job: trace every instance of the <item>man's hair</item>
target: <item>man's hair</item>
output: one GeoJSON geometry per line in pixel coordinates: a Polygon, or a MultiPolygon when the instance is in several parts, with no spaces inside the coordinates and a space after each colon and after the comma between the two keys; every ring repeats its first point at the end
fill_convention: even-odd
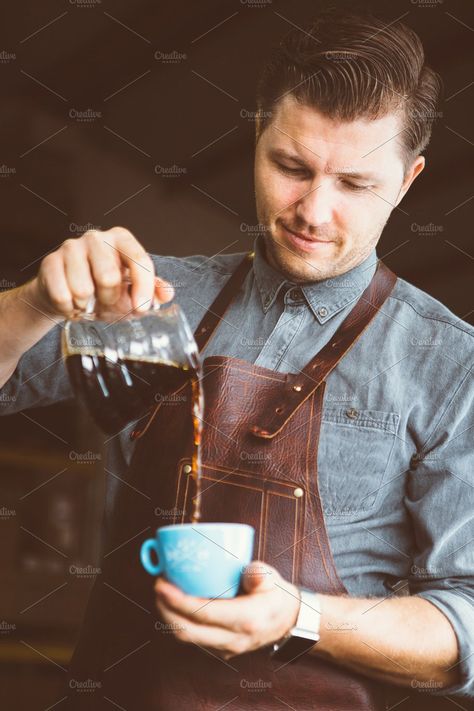
{"type": "Polygon", "coordinates": [[[361,118],[373,120],[396,111],[401,117],[401,133],[396,138],[405,173],[415,159],[428,145],[443,87],[441,76],[426,65],[422,42],[413,30],[399,21],[387,24],[367,12],[354,14],[335,7],[321,12],[310,25],[300,29],[292,29],[272,52],[263,69],[257,88],[257,109],[256,142],[271,122],[278,104],[284,96],[290,95],[300,103],[315,108],[328,118],[345,121],[351,121],[361,118]]]}

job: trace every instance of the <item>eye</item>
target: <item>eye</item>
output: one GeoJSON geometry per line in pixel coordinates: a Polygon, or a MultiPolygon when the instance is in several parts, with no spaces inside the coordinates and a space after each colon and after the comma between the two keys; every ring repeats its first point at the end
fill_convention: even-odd
{"type": "Polygon", "coordinates": [[[364,186],[359,186],[354,184],[347,181],[343,181],[346,186],[351,190],[356,191],[363,191],[367,190],[371,187],[370,185],[364,186]]]}
{"type": "Polygon", "coordinates": [[[307,175],[305,169],[301,168],[291,168],[283,164],[279,163],[277,163],[277,165],[281,172],[290,175],[297,177],[303,176],[307,175]]]}

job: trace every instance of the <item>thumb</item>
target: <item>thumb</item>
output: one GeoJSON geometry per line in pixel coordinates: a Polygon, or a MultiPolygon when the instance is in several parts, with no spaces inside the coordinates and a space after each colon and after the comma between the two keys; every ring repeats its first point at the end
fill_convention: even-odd
{"type": "Polygon", "coordinates": [[[280,579],[280,575],[276,569],[262,561],[257,560],[252,562],[244,568],[242,578],[242,585],[244,592],[249,593],[264,592],[272,589],[276,581],[280,579]]]}

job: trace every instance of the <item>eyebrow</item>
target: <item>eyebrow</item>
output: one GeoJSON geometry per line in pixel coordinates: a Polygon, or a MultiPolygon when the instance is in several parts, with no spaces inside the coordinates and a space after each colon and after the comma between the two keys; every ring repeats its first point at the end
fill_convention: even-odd
{"type": "MultiPolygon", "coordinates": [[[[326,174],[339,176],[350,177],[357,179],[374,180],[381,180],[382,178],[380,174],[368,171],[366,172],[361,172],[349,170],[341,170],[337,171],[325,171],[326,174]]],[[[270,157],[273,159],[280,159],[289,160],[297,163],[307,169],[308,167],[304,160],[297,155],[288,152],[282,149],[270,149],[270,157]]]]}

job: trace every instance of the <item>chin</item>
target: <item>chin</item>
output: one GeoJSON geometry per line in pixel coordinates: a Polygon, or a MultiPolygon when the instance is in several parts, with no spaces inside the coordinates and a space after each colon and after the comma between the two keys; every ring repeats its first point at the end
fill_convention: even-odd
{"type": "Polygon", "coordinates": [[[306,282],[311,281],[319,281],[334,275],[336,269],[336,265],[334,259],[328,260],[321,258],[317,259],[306,256],[291,253],[285,245],[284,247],[270,237],[266,242],[266,251],[267,261],[275,268],[287,278],[292,281],[306,282]]]}

